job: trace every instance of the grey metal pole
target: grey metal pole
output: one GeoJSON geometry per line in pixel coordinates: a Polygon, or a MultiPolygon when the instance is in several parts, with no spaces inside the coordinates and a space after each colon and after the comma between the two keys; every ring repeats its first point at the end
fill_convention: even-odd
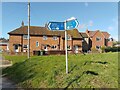
{"type": "Polygon", "coordinates": [[[30,1],[28,0],[28,60],[30,57],[30,1]]]}
{"type": "Polygon", "coordinates": [[[68,59],[67,46],[67,35],[66,24],[66,20],[65,22],[65,26],[64,24],[65,32],[65,48],[66,60],[66,74],[68,74],[68,59]]]}

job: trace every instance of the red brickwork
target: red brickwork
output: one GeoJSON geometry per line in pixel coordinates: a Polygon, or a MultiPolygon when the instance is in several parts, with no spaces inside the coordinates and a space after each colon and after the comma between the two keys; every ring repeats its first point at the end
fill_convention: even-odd
{"type": "MultiPolygon", "coordinates": [[[[56,41],[55,39],[54,41],[53,36],[47,36],[47,40],[45,40],[44,41],[43,36],[32,36],[34,35],[30,36],[30,52],[41,50],[45,50],[44,47],[45,46],[47,45],[47,49],[48,51],[51,50],[64,50],[65,46],[65,42],[63,38],[58,36],[57,37],[56,41]],[[40,43],[38,44],[40,45],[36,46],[36,42],[40,43]],[[56,46],[57,47],[53,49],[52,46],[56,46]]],[[[17,35],[10,35],[9,40],[9,47],[11,52],[15,52],[14,48],[16,47],[13,45],[18,44],[20,44],[18,51],[19,52],[26,52],[27,50],[28,49],[24,49],[23,46],[26,45],[27,45],[28,41],[28,40],[23,38],[23,36],[17,35]]],[[[68,40],[68,46],[70,46],[70,50],[72,50],[73,49],[74,45],[78,45],[79,46],[79,50],[82,50],[82,40],[77,40],[71,39],[73,40],[68,40]]]]}

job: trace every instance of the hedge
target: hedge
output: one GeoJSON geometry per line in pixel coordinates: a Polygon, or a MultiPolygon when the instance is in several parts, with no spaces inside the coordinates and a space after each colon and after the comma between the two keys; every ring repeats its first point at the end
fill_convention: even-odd
{"type": "Polygon", "coordinates": [[[106,47],[105,50],[105,52],[111,52],[109,51],[114,52],[119,52],[120,51],[120,47],[106,47]]]}

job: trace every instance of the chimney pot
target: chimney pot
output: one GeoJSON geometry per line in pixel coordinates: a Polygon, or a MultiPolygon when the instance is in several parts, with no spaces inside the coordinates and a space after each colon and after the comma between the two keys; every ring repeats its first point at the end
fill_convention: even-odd
{"type": "Polygon", "coordinates": [[[87,28],[86,32],[89,33],[88,29],[87,28]]]}
{"type": "Polygon", "coordinates": [[[24,22],[22,20],[22,27],[24,27],[24,22]]]}

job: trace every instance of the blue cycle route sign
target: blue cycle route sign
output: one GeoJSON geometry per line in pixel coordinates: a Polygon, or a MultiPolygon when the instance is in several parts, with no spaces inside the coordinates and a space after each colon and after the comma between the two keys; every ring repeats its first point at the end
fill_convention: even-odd
{"type": "Polygon", "coordinates": [[[66,59],[66,74],[68,74],[68,65],[67,52],[67,30],[71,30],[77,27],[79,23],[78,23],[77,19],[76,19],[73,17],[72,17],[64,22],[49,22],[48,25],[48,29],[51,30],[64,30],[65,32],[65,45],[66,59]],[[66,29],[66,30],[65,31],[65,29],[66,29]]]}
{"type": "Polygon", "coordinates": [[[49,22],[48,25],[48,29],[51,30],[66,30],[64,29],[68,30],[71,30],[75,28],[77,28],[79,23],[78,23],[77,19],[69,19],[64,22],[49,22]],[[65,28],[65,24],[66,22],[66,26],[65,28]]]}
{"type": "Polygon", "coordinates": [[[74,20],[70,20],[66,21],[66,29],[68,30],[73,29],[77,27],[79,23],[78,23],[77,19],[72,19],[74,20]]]}
{"type": "Polygon", "coordinates": [[[48,29],[51,30],[64,30],[64,22],[49,22],[48,25],[48,29]]]}

